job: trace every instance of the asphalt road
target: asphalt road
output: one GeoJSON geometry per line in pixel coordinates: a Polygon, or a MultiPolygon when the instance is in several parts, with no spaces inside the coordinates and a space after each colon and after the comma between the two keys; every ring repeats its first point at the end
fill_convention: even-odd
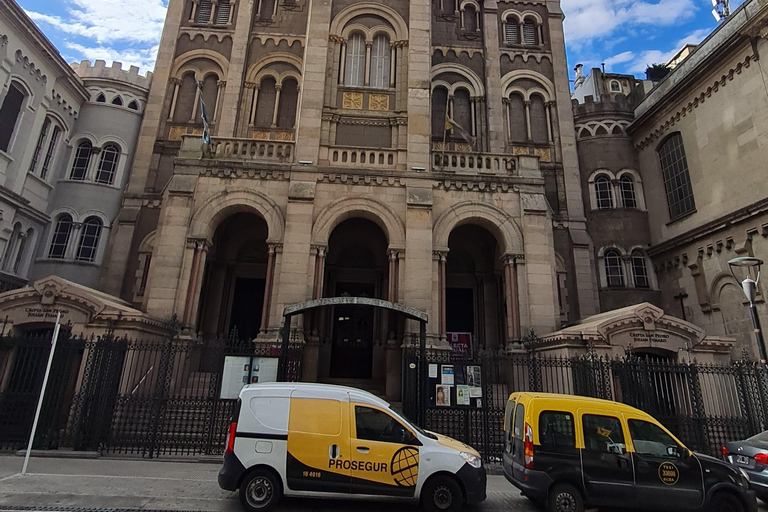
{"type": "MultiPolygon", "coordinates": [[[[0,510],[72,511],[87,512],[82,509],[117,509],[158,511],[242,512],[236,494],[219,489],[216,480],[219,464],[140,460],[31,458],[27,476],[20,474],[23,458],[14,456],[0,456],[0,510]]],[[[415,506],[398,503],[374,503],[355,501],[285,499],[279,508],[278,512],[325,512],[350,511],[382,512],[386,511],[413,512],[421,509],[415,506]]],[[[532,512],[540,510],[517,492],[502,476],[488,476],[488,499],[479,505],[469,508],[471,512],[521,511],[532,512]]],[[[761,510],[768,511],[768,507],[762,505],[761,510]]]]}

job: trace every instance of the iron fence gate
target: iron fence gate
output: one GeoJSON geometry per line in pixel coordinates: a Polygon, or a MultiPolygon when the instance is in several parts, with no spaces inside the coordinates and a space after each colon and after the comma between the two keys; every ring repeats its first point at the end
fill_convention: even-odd
{"type": "MultiPolygon", "coordinates": [[[[225,357],[231,356],[279,358],[280,345],[256,345],[234,339],[194,340],[171,338],[159,341],[140,341],[106,335],[99,337],[74,337],[62,330],[57,346],[34,445],[36,449],[67,448],[154,457],[168,455],[201,455],[222,453],[235,399],[220,398],[225,357]]],[[[24,448],[28,441],[51,344],[50,334],[37,337],[0,337],[0,449],[14,450],[24,448]]],[[[301,379],[302,347],[293,333],[286,360],[287,380],[296,381],[301,379]]]]}
{"type": "MultiPolygon", "coordinates": [[[[419,383],[430,370],[419,365],[419,348],[411,347],[404,350],[403,365],[403,413],[424,428],[453,437],[478,449],[487,463],[500,462],[504,448],[503,417],[507,399],[512,392],[532,391],[578,395],[617,401],[639,408],[657,418],[692,450],[717,456],[726,441],[745,438],[768,429],[768,412],[764,406],[768,387],[768,374],[758,362],[746,360],[725,364],[675,363],[630,357],[614,360],[599,358],[592,354],[574,358],[538,356],[535,352],[510,355],[487,353],[476,358],[470,364],[482,367],[482,398],[478,405],[464,406],[454,404],[438,406],[432,397],[426,396],[419,383]]],[[[457,365],[460,361],[451,361],[448,353],[427,350],[427,365],[457,365]]]]}

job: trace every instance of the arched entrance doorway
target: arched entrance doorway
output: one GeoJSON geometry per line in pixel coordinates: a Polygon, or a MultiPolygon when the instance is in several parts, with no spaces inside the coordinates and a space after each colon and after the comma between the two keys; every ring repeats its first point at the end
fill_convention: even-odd
{"type": "MultiPolygon", "coordinates": [[[[323,312],[319,330],[321,338],[325,343],[321,352],[320,377],[328,379],[357,379],[383,381],[385,376],[385,357],[383,345],[388,335],[387,314],[370,306],[354,307],[338,305],[323,312]]],[[[388,262],[387,255],[388,241],[386,235],[376,223],[362,218],[353,218],[341,222],[331,233],[328,243],[323,291],[323,297],[356,297],[388,299],[388,262]]]]}
{"type": "Polygon", "coordinates": [[[263,315],[269,258],[269,249],[267,244],[268,228],[264,219],[257,214],[246,212],[239,212],[225,219],[216,229],[208,255],[202,291],[199,325],[199,330],[207,336],[221,335],[245,341],[254,339],[263,327],[263,315]]]}
{"type": "Polygon", "coordinates": [[[448,242],[448,252],[445,265],[445,330],[450,340],[467,334],[471,335],[473,352],[483,348],[493,349],[503,344],[505,320],[506,316],[501,252],[496,237],[484,228],[473,224],[466,224],[456,227],[451,231],[448,242]]]}

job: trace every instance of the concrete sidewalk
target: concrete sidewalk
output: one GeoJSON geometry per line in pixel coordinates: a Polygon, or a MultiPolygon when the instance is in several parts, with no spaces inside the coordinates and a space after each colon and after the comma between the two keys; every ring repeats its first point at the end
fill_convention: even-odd
{"type": "MultiPolygon", "coordinates": [[[[15,456],[0,456],[0,510],[32,510],[111,509],[226,512],[242,512],[236,494],[219,489],[216,479],[219,468],[219,464],[138,460],[31,458],[27,475],[20,474],[24,458],[15,456]]],[[[327,500],[285,499],[279,508],[280,512],[301,512],[360,511],[381,512],[395,510],[405,512],[416,512],[420,508],[401,504],[327,500]]],[[[500,476],[489,476],[487,500],[471,510],[488,511],[532,512],[536,509],[500,476]]]]}

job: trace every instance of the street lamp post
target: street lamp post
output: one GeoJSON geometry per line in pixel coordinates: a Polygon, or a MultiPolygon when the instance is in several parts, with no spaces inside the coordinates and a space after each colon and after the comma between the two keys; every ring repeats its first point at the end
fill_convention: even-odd
{"type": "Polygon", "coordinates": [[[732,275],[737,281],[741,281],[743,291],[749,302],[749,307],[753,326],[762,364],[765,366],[768,359],[759,319],[755,303],[757,292],[757,287],[760,277],[760,271],[763,261],[757,258],[751,257],[740,257],[732,259],[728,263],[732,275]],[[744,278],[740,280],[740,276],[744,276],[744,278]]]}

